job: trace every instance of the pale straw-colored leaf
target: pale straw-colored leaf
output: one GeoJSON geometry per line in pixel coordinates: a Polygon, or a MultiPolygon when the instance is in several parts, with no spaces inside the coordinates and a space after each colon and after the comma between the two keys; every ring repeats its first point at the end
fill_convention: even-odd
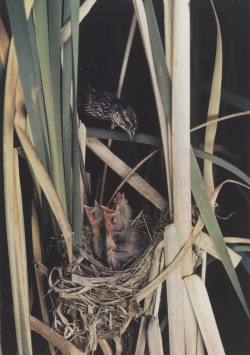
{"type": "MultiPolygon", "coordinates": [[[[134,13],[130,27],[129,33],[126,46],[122,65],[118,84],[117,91],[117,95],[120,99],[122,90],[126,72],[129,58],[132,46],[135,31],[136,27],[137,21],[136,17],[134,13]]],[[[102,203],[104,194],[105,185],[107,173],[107,165],[105,164],[104,166],[101,184],[100,199],[100,203],[102,203]]],[[[111,149],[112,141],[112,139],[109,139],[107,145],[109,149],[111,149]]],[[[114,127],[114,123],[111,124],[111,129],[115,128],[114,127]]]]}
{"type": "MultiPolygon", "coordinates": [[[[189,237],[191,232],[191,188],[190,165],[190,155],[189,151],[190,143],[190,29],[190,7],[189,0],[176,0],[173,4],[173,49],[172,72],[172,168],[173,190],[173,198],[174,212],[173,217],[178,243],[173,247],[177,251],[179,246],[183,245],[189,237]]],[[[187,354],[191,354],[196,349],[197,343],[197,323],[195,319],[191,305],[186,299],[186,295],[182,290],[181,276],[177,273],[179,279],[177,283],[171,282],[172,303],[171,307],[173,310],[174,304],[173,297],[177,296],[178,301],[179,312],[181,312],[177,318],[180,323],[172,322],[171,336],[175,333],[180,334],[180,340],[181,344],[176,341],[172,344],[174,353],[180,349],[185,350],[187,354]],[[182,297],[176,295],[181,291],[182,297]],[[178,328],[183,328],[182,331],[178,328]]],[[[191,247],[183,259],[181,266],[181,273],[182,277],[193,273],[192,252],[191,247]]],[[[166,247],[170,247],[168,243],[166,247]]],[[[174,256],[172,249],[172,257],[174,256]]],[[[173,239],[170,240],[174,243],[173,239]]]]}
{"type": "Polygon", "coordinates": [[[225,354],[225,352],[221,340],[213,312],[204,282],[203,282],[199,276],[194,274],[195,275],[188,276],[184,278],[184,282],[194,310],[198,323],[208,354],[212,354],[221,355],[225,354]]]}
{"type": "Polygon", "coordinates": [[[164,7],[164,22],[165,46],[165,50],[166,62],[170,78],[172,78],[172,70],[173,50],[173,4],[174,0],[165,0],[163,1],[164,7]]]}
{"type": "MultiPolygon", "coordinates": [[[[120,176],[123,178],[125,178],[131,170],[123,161],[116,156],[102,143],[98,139],[94,139],[88,138],[87,141],[87,147],[92,151],[113,170],[120,176]]],[[[162,210],[166,207],[167,201],[152,187],[136,173],[135,173],[128,179],[128,183],[144,197],[147,199],[159,209],[162,210]]]]}
{"type": "Polygon", "coordinates": [[[151,355],[155,355],[157,352],[157,355],[163,355],[164,353],[163,349],[161,333],[160,329],[158,316],[154,316],[152,317],[151,317],[149,322],[147,334],[148,334],[148,344],[149,354],[151,355]]]}
{"type": "MultiPolygon", "coordinates": [[[[161,259],[162,257],[163,243],[159,243],[154,253],[154,256],[152,264],[150,270],[148,278],[148,282],[150,282],[156,278],[161,272],[160,265],[161,259]]],[[[153,293],[149,295],[145,298],[144,302],[143,311],[144,314],[152,316],[154,314],[154,310],[155,306],[154,304],[156,293],[157,292],[152,292],[153,293]]],[[[160,283],[159,286],[161,286],[160,283]]]]}
{"type": "MultiPolygon", "coordinates": [[[[217,251],[217,250],[214,245],[213,242],[207,233],[201,231],[200,238],[197,239],[195,243],[197,247],[205,251],[214,257],[219,260],[221,260],[221,258],[217,251]]],[[[228,247],[227,246],[228,252],[229,254],[233,264],[233,265],[235,269],[240,262],[242,258],[241,256],[228,247]]],[[[227,242],[225,237],[223,241],[227,242]]]]}
{"type": "Polygon", "coordinates": [[[103,352],[103,354],[108,355],[113,355],[112,349],[111,348],[108,343],[106,339],[100,339],[99,338],[98,343],[103,352]]]}
{"type": "MultiPolygon", "coordinates": [[[[151,293],[158,287],[160,283],[164,282],[169,276],[180,264],[184,256],[188,250],[197,239],[199,237],[202,230],[204,226],[204,223],[201,216],[198,220],[196,223],[195,227],[194,227],[190,236],[186,243],[181,247],[177,255],[173,259],[171,263],[167,265],[164,271],[152,281],[147,284],[143,289],[137,292],[133,297],[139,302],[146,297],[151,293]]],[[[218,195],[221,189],[225,183],[230,182],[235,182],[230,180],[223,183],[217,187],[212,195],[211,200],[211,206],[214,208],[218,195]]],[[[246,187],[244,184],[238,183],[236,183],[246,187]]]]}
{"type": "Polygon", "coordinates": [[[198,326],[196,317],[188,294],[183,281],[183,295],[184,303],[183,301],[185,312],[185,338],[186,354],[192,354],[203,355],[204,353],[204,345],[200,331],[198,326]],[[188,326],[189,327],[188,331],[186,331],[188,326]],[[189,324],[188,320],[190,320],[189,324]]]}
{"type": "MultiPolygon", "coordinates": [[[[214,119],[212,119],[191,129],[190,131],[191,133],[198,130],[202,128],[204,128],[212,124],[214,124],[223,121],[228,121],[233,118],[244,116],[246,116],[250,114],[250,111],[245,111],[243,112],[235,113],[233,114],[218,118],[214,119]]],[[[247,116],[246,118],[248,118],[247,116]]]]}
{"type": "MultiPolygon", "coordinates": [[[[161,302],[162,290],[162,285],[159,285],[157,289],[156,289],[154,302],[153,305],[154,309],[153,311],[153,315],[154,317],[158,317],[161,302]]],[[[159,274],[164,271],[165,263],[165,258],[164,251],[162,251],[159,263],[159,274]]]]}
{"type": "MultiPolygon", "coordinates": [[[[37,209],[37,205],[34,196],[32,201],[31,218],[32,241],[33,253],[33,257],[35,262],[42,262],[42,251],[41,238],[38,219],[37,209]]],[[[43,320],[45,324],[50,325],[50,322],[46,306],[45,299],[45,295],[46,293],[44,287],[44,276],[35,265],[35,272],[36,282],[41,310],[43,320]]],[[[50,351],[52,355],[56,354],[53,344],[49,343],[50,351]]]]}
{"type": "Polygon", "coordinates": [[[168,192],[170,207],[170,211],[172,211],[172,199],[171,176],[170,172],[171,172],[170,162],[169,145],[167,140],[168,132],[167,119],[162,100],[158,82],[157,77],[155,65],[152,50],[148,26],[146,15],[143,3],[141,0],[133,0],[134,5],[137,18],[141,34],[145,52],[149,67],[150,73],[155,99],[161,130],[162,142],[163,142],[165,163],[166,171],[167,178],[168,192]]]}
{"type": "Polygon", "coordinates": [[[14,222],[14,163],[13,165],[14,151],[13,147],[14,145],[14,118],[15,96],[17,77],[17,61],[15,53],[14,41],[12,39],[10,46],[7,69],[5,88],[4,116],[3,123],[3,148],[4,158],[3,163],[4,183],[5,205],[5,213],[7,236],[9,260],[10,262],[10,271],[12,292],[14,312],[16,331],[16,337],[18,349],[21,355],[22,351],[21,317],[18,293],[17,268],[15,261],[16,256],[15,253],[15,234],[13,220],[14,222]]]}
{"type": "Polygon", "coordinates": [[[54,214],[61,229],[64,238],[66,243],[68,257],[70,264],[72,261],[72,253],[73,249],[72,242],[72,231],[61,204],[51,181],[46,170],[40,161],[33,146],[30,141],[28,136],[23,128],[25,121],[25,117],[21,113],[15,120],[15,128],[20,141],[26,156],[28,160],[33,172],[37,179],[47,199],[54,214]]]}
{"type": "Polygon", "coordinates": [[[7,60],[9,51],[10,41],[6,30],[1,18],[0,19],[0,60],[4,67],[6,67],[7,63],[7,60]]]}
{"type": "Polygon", "coordinates": [[[116,350],[115,355],[122,355],[123,350],[121,338],[118,336],[117,336],[113,338],[114,342],[115,342],[116,350]]]}
{"type": "Polygon", "coordinates": [[[137,164],[136,165],[128,174],[118,186],[114,192],[113,193],[107,205],[108,205],[112,202],[116,195],[122,188],[123,186],[127,181],[131,175],[139,169],[146,161],[152,157],[161,150],[158,148],[149,154],[144,158],[137,164]]]}
{"type": "Polygon", "coordinates": [[[246,238],[236,237],[224,237],[224,241],[227,243],[239,243],[250,244],[250,239],[246,238]]]}
{"type": "Polygon", "coordinates": [[[11,263],[14,262],[16,269],[17,282],[18,290],[18,298],[20,310],[20,321],[22,341],[22,352],[27,355],[32,353],[31,333],[29,317],[30,314],[29,309],[29,292],[28,279],[27,258],[26,253],[25,230],[23,213],[23,209],[21,189],[20,182],[19,169],[18,154],[17,149],[14,149],[13,161],[14,167],[14,183],[13,187],[14,193],[14,218],[13,222],[14,226],[14,240],[11,242],[14,242],[15,254],[15,260],[10,259],[11,263]]]}
{"type": "Polygon", "coordinates": [[[136,27],[137,21],[137,19],[135,13],[134,14],[131,22],[130,29],[127,42],[123,59],[122,67],[121,69],[119,81],[117,91],[117,96],[120,97],[121,95],[122,90],[126,72],[129,58],[131,51],[132,45],[136,27]]]}
{"type": "Polygon", "coordinates": [[[27,17],[29,17],[33,6],[34,0],[24,0],[25,11],[27,19],[29,18],[27,17]]]}
{"type": "MultiPolygon", "coordinates": [[[[208,112],[208,120],[214,119],[218,117],[220,104],[221,94],[222,72],[222,42],[220,26],[216,11],[212,0],[210,0],[215,18],[216,24],[217,37],[216,48],[215,62],[212,83],[209,103],[208,112]]],[[[215,137],[217,129],[217,123],[207,126],[205,136],[204,150],[207,152],[212,154],[213,152],[215,137]]],[[[211,161],[204,161],[204,180],[207,191],[209,196],[213,192],[214,188],[214,183],[213,172],[212,168],[213,166],[211,161]]]]}
{"type": "MultiPolygon", "coordinates": [[[[184,324],[183,295],[182,290],[183,286],[181,268],[179,265],[169,276],[166,281],[167,298],[168,318],[169,343],[170,353],[173,354],[185,354],[185,338],[184,327],[179,326],[180,324],[184,324]]],[[[165,264],[169,265],[178,252],[180,247],[180,243],[175,224],[171,224],[166,227],[164,232],[165,256],[165,264]]]]}
{"type": "MultiPolygon", "coordinates": [[[[161,290],[162,285],[159,284],[157,289],[150,293],[145,297],[143,308],[143,313],[146,317],[141,320],[138,337],[137,338],[136,355],[144,354],[149,339],[148,336],[148,329],[150,320],[148,320],[148,317],[153,318],[158,314],[161,290]]],[[[159,243],[155,250],[152,264],[149,273],[148,278],[148,282],[154,280],[163,270],[164,264],[163,255],[162,250],[163,252],[163,243],[159,243]]],[[[152,340],[151,343],[152,346],[152,340]]]]}
{"type": "Polygon", "coordinates": [[[75,345],[68,341],[62,336],[54,330],[52,329],[47,325],[40,321],[36,318],[32,316],[30,316],[31,329],[42,336],[44,338],[49,342],[50,342],[64,354],[71,355],[86,355],[86,353],[78,349],[75,345]]]}
{"type": "Polygon", "coordinates": [[[165,281],[174,270],[179,266],[187,252],[198,237],[201,229],[203,228],[203,224],[200,219],[199,222],[199,227],[193,229],[193,231],[190,237],[180,250],[179,252],[170,264],[166,266],[165,270],[158,276],[152,281],[146,285],[143,289],[137,292],[134,296],[135,299],[139,302],[142,300],[155,290],[161,283],[165,281]]]}
{"type": "Polygon", "coordinates": [[[148,338],[147,329],[148,331],[149,318],[147,317],[142,317],[141,319],[139,333],[137,339],[136,346],[135,355],[144,355],[146,352],[147,342],[148,338]]]}
{"type": "MultiPolygon", "coordinates": [[[[190,155],[189,151],[190,143],[190,136],[189,132],[190,128],[190,61],[189,57],[190,45],[189,1],[178,0],[174,2],[174,15],[173,24],[174,28],[173,35],[173,66],[172,89],[172,148],[173,190],[174,212],[174,220],[180,240],[180,244],[184,244],[190,234],[191,218],[191,192],[190,169],[190,155]]],[[[192,271],[192,253],[190,249],[190,253],[184,261],[182,273],[190,274],[192,271]]]]}
{"type": "MultiPolygon", "coordinates": [[[[84,19],[91,9],[96,2],[98,0],[87,0],[81,5],[80,9],[79,18],[79,23],[84,19]]],[[[61,45],[62,45],[68,40],[71,35],[71,21],[68,21],[64,26],[61,31],[61,45]]]]}

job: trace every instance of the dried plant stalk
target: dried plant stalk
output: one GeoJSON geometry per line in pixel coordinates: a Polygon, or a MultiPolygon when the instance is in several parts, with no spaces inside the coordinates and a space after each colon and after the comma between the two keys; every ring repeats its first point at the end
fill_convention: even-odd
{"type": "MultiPolygon", "coordinates": [[[[184,354],[185,350],[184,345],[185,343],[184,338],[185,340],[184,328],[182,327],[175,328],[174,324],[184,324],[183,297],[182,290],[183,286],[181,270],[181,266],[179,266],[171,273],[166,281],[167,293],[168,321],[169,323],[169,338],[170,354],[184,354]]],[[[178,252],[179,248],[179,244],[177,232],[175,225],[171,224],[172,225],[167,226],[164,233],[165,251],[165,264],[168,266],[178,252]]]]}
{"type": "MultiPolygon", "coordinates": [[[[130,173],[131,169],[120,159],[115,155],[102,143],[97,139],[91,138],[87,138],[87,147],[91,150],[102,160],[113,170],[120,176],[124,178],[130,173]]],[[[148,199],[152,203],[159,209],[162,210],[167,206],[167,202],[158,192],[136,173],[135,173],[128,179],[128,183],[144,197],[148,199]]]]}
{"type": "Polygon", "coordinates": [[[216,354],[220,355],[225,354],[216,323],[213,312],[206,289],[204,283],[198,275],[192,275],[185,278],[184,280],[188,293],[191,302],[199,325],[206,348],[209,354],[216,354]]]}
{"type": "Polygon", "coordinates": [[[55,347],[56,347],[61,350],[63,354],[74,355],[86,355],[86,353],[81,351],[75,346],[59,334],[53,330],[48,326],[34,317],[30,316],[31,329],[41,335],[47,340],[51,343],[53,343],[55,347]]]}

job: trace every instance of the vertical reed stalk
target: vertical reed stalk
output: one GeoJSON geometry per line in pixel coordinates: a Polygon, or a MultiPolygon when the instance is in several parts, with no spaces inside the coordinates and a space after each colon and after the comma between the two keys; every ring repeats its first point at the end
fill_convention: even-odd
{"type": "MultiPolygon", "coordinates": [[[[179,248],[186,242],[190,235],[191,229],[191,192],[190,169],[190,67],[190,21],[189,0],[175,0],[173,10],[173,46],[172,77],[172,156],[173,190],[174,220],[179,241],[179,248]]],[[[171,283],[172,303],[168,304],[169,312],[179,312],[179,323],[173,322],[170,325],[170,334],[180,332],[180,328],[184,326],[185,338],[185,344],[182,344],[182,349],[186,349],[186,354],[196,354],[196,348],[197,326],[194,317],[189,317],[193,312],[189,301],[185,293],[183,293],[182,306],[176,308],[175,297],[179,298],[180,289],[171,283]],[[184,316],[184,322],[181,320],[184,316]]],[[[189,252],[184,256],[182,264],[182,278],[193,273],[192,258],[192,249],[190,248],[189,252]]],[[[174,345],[175,347],[172,351],[173,354],[178,354],[180,344],[177,340],[174,345]]],[[[179,337],[179,341],[184,338],[179,337]]]]}

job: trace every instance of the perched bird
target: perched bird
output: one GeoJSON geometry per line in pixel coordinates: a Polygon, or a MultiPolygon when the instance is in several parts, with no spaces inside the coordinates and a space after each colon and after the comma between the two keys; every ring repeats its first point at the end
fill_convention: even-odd
{"type": "Polygon", "coordinates": [[[102,261],[105,262],[106,258],[105,236],[105,223],[104,214],[102,209],[100,205],[95,201],[95,203],[94,207],[84,206],[86,213],[92,227],[93,237],[93,247],[95,255],[102,261]]]}
{"type": "Polygon", "coordinates": [[[78,88],[78,110],[80,118],[82,117],[86,117],[103,120],[104,121],[109,121],[114,124],[114,127],[118,126],[125,130],[133,142],[138,127],[138,123],[136,115],[133,109],[127,104],[120,99],[114,94],[108,92],[96,87],[89,84],[84,84],[78,88]]]}
{"type": "Polygon", "coordinates": [[[144,235],[130,225],[127,215],[123,215],[124,209],[123,211],[118,203],[116,210],[111,210],[103,207],[104,211],[105,224],[107,232],[106,237],[106,245],[107,261],[109,265],[111,265],[114,270],[120,269],[126,264],[138,257],[142,255],[146,249],[148,242],[144,235]]]}

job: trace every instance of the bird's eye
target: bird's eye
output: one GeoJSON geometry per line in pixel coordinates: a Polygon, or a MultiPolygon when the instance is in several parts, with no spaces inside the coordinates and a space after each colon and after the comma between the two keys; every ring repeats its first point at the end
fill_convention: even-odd
{"type": "Polygon", "coordinates": [[[128,119],[130,118],[126,118],[125,121],[127,127],[131,129],[132,128],[132,124],[130,120],[128,119]]]}

